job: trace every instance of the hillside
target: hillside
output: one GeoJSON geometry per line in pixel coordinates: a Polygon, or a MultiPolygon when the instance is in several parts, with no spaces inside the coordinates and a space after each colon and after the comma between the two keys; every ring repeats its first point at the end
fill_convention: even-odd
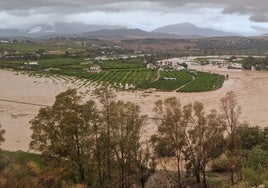
{"type": "Polygon", "coordinates": [[[184,36],[206,37],[227,36],[238,36],[238,34],[226,32],[208,28],[204,28],[198,27],[190,23],[186,22],[185,23],[181,23],[172,25],[169,25],[157,28],[158,29],[153,30],[153,32],[157,32],[170,34],[174,34],[184,36]]]}

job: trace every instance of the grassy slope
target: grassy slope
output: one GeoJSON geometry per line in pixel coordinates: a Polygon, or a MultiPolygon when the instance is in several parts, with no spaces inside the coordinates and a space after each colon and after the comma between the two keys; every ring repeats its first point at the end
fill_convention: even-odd
{"type": "Polygon", "coordinates": [[[13,152],[14,151],[9,151],[3,150],[2,152],[1,150],[1,155],[5,157],[6,157],[12,161],[17,163],[21,165],[25,165],[30,162],[33,162],[37,164],[41,169],[45,167],[46,165],[45,161],[41,158],[39,154],[30,153],[21,151],[17,151],[13,152]]]}

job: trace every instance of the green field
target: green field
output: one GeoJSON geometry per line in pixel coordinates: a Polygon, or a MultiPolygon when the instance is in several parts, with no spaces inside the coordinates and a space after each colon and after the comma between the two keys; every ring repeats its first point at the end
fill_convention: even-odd
{"type": "Polygon", "coordinates": [[[192,78],[188,72],[186,71],[161,71],[160,74],[160,79],[156,81],[151,83],[146,83],[139,86],[144,89],[152,88],[156,88],[157,90],[166,91],[171,91],[179,88],[192,80],[192,78]],[[164,80],[164,78],[176,78],[176,80],[164,80]]]}
{"type": "Polygon", "coordinates": [[[79,69],[88,67],[88,65],[81,65],[82,59],[72,58],[58,58],[56,59],[43,59],[38,61],[39,65],[38,68],[42,70],[43,69],[49,68],[51,67],[55,68],[70,69],[79,69]]]}
{"type": "Polygon", "coordinates": [[[101,69],[132,69],[145,68],[145,64],[136,60],[127,60],[129,61],[121,60],[113,60],[111,61],[107,61],[103,63],[102,63],[99,65],[103,68],[101,69]]]}
{"type": "Polygon", "coordinates": [[[15,44],[17,43],[8,44],[0,43],[0,50],[14,51],[24,53],[35,52],[41,49],[47,51],[67,51],[71,53],[71,52],[84,51],[84,49],[80,48],[71,48],[67,46],[51,45],[32,44],[15,44]]]}
{"type": "Polygon", "coordinates": [[[198,72],[193,81],[192,81],[184,87],[179,90],[179,92],[197,92],[210,91],[218,89],[222,87],[224,80],[225,79],[223,75],[213,74],[201,72],[198,72]]]}
{"type": "Polygon", "coordinates": [[[199,72],[195,75],[191,75],[191,73],[185,70],[181,71],[160,71],[160,76],[157,81],[158,75],[157,70],[153,70],[145,68],[145,64],[140,62],[139,60],[118,60],[118,62],[114,60],[110,61],[98,62],[94,61],[87,64],[81,64],[84,59],[74,58],[57,58],[55,59],[42,59],[38,60],[38,65],[28,67],[24,65],[24,61],[8,61],[0,62],[0,68],[11,68],[17,70],[27,71],[33,74],[64,76],[73,76],[82,79],[88,80],[92,83],[100,84],[104,82],[107,82],[118,88],[131,88],[129,87],[124,87],[127,85],[137,89],[145,89],[154,88],[160,91],[172,91],[176,90],[180,92],[193,92],[210,91],[215,90],[221,87],[224,81],[224,76],[214,74],[199,72]],[[98,73],[90,73],[86,70],[93,64],[91,63],[100,65],[102,67],[102,71],[98,73]],[[177,80],[165,80],[165,78],[173,78],[177,80]],[[55,68],[49,70],[47,68],[55,68]]]}
{"type": "MultiPolygon", "coordinates": [[[[37,71],[42,71],[48,68],[52,68],[71,69],[82,69],[88,67],[88,65],[81,65],[82,59],[68,58],[58,58],[54,59],[45,59],[37,60],[38,62],[38,66],[32,66],[32,70],[37,71]]],[[[25,60],[23,61],[4,61],[0,62],[0,68],[7,68],[20,69],[20,67],[24,65],[25,62],[30,62],[25,60]]]]}

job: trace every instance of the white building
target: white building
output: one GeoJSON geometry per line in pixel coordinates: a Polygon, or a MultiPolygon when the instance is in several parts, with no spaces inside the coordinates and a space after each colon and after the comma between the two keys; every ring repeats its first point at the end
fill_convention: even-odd
{"type": "Polygon", "coordinates": [[[27,65],[36,65],[40,64],[36,61],[33,61],[28,63],[26,62],[23,64],[27,65]]]}
{"type": "Polygon", "coordinates": [[[88,72],[93,73],[99,73],[101,71],[101,67],[98,65],[95,65],[91,66],[88,70],[88,72]]]}

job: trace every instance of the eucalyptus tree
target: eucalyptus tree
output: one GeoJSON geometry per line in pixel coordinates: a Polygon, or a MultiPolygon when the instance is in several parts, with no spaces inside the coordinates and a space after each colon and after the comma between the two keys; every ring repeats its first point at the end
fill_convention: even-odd
{"type": "Polygon", "coordinates": [[[181,163],[183,159],[183,151],[186,145],[185,132],[186,134],[187,125],[184,120],[183,111],[180,101],[174,97],[163,100],[158,100],[155,104],[154,110],[156,114],[156,121],[158,128],[157,134],[152,136],[152,141],[155,146],[155,150],[160,151],[162,150],[167,152],[162,153],[156,152],[161,155],[163,155],[159,157],[167,156],[172,157],[174,156],[176,160],[176,178],[174,178],[178,187],[182,188],[182,168],[181,163]]]}
{"type": "Polygon", "coordinates": [[[235,92],[231,91],[227,92],[223,98],[221,98],[220,103],[220,108],[224,118],[225,122],[226,130],[228,138],[227,141],[227,150],[226,154],[228,159],[229,159],[229,168],[231,175],[230,180],[231,178],[231,183],[234,184],[235,182],[235,173],[239,170],[241,163],[240,164],[239,145],[239,137],[238,133],[240,126],[239,119],[241,112],[241,108],[237,103],[235,92]]]}
{"type": "Polygon", "coordinates": [[[212,110],[211,112],[207,114],[205,113],[204,104],[195,101],[194,105],[190,104],[184,107],[185,121],[188,125],[187,133],[186,135],[187,145],[185,151],[185,155],[186,159],[190,162],[188,164],[193,167],[193,170],[198,184],[200,181],[200,172],[202,175],[203,183],[205,188],[207,187],[206,174],[206,168],[208,163],[219,156],[223,152],[224,148],[224,134],[225,128],[223,118],[216,110],[212,110]]]}
{"type": "Polygon", "coordinates": [[[32,140],[30,144],[31,149],[38,151],[52,159],[63,160],[67,160],[74,164],[78,173],[80,182],[90,184],[92,181],[94,174],[92,171],[94,164],[95,143],[94,134],[94,129],[98,120],[98,115],[94,101],[90,100],[83,104],[81,104],[81,98],[74,89],[70,89],[56,96],[56,101],[52,107],[41,108],[38,114],[31,122],[32,136],[32,140]]]}

